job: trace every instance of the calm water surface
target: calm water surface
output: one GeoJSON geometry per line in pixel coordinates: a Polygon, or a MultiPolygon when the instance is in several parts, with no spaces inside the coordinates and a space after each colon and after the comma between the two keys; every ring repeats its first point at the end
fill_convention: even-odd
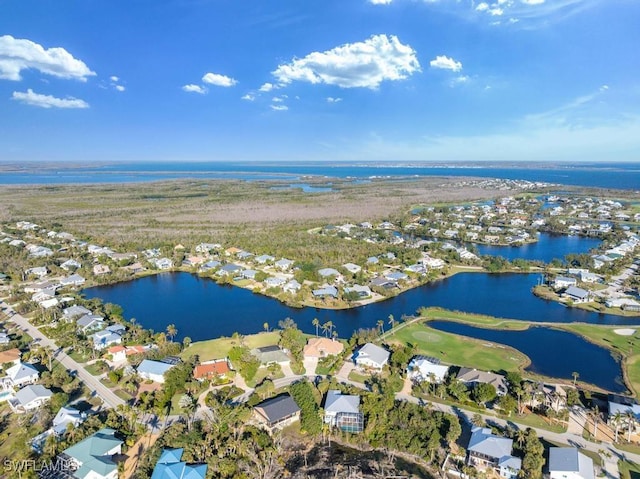
{"type": "Polygon", "coordinates": [[[544,327],[534,327],[524,331],[501,331],[474,327],[460,323],[444,321],[432,321],[428,325],[437,330],[508,345],[524,353],[531,359],[531,363],[527,370],[547,376],[567,379],[571,379],[574,371],[579,373],[580,380],[596,385],[610,391],[619,392],[625,392],[626,388],[623,383],[620,364],[611,355],[606,349],[595,345],[574,334],[544,327]]]}

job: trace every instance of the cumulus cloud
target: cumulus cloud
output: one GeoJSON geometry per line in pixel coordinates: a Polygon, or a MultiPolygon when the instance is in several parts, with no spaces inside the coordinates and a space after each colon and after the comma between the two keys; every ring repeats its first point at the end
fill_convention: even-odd
{"type": "Polygon", "coordinates": [[[124,86],[120,85],[115,85],[115,89],[120,92],[124,92],[126,88],[124,86]]]}
{"type": "Polygon", "coordinates": [[[342,101],[342,98],[331,97],[327,97],[326,100],[329,103],[337,103],[342,101]]]}
{"type": "Polygon", "coordinates": [[[390,81],[406,79],[410,75],[421,69],[415,51],[411,46],[402,44],[396,36],[375,35],[364,41],[349,44],[345,44],[323,52],[313,52],[300,59],[293,59],[290,63],[282,64],[272,73],[280,85],[286,85],[296,81],[308,82],[314,84],[322,83],[339,86],[343,88],[353,88],[357,87],[375,89],[385,80],[390,81]]]}
{"type": "Polygon", "coordinates": [[[207,89],[199,85],[193,84],[187,84],[182,87],[182,90],[186,92],[193,93],[203,94],[207,93],[207,89]]]}
{"type": "Polygon", "coordinates": [[[21,80],[21,71],[32,69],[45,74],[66,79],[74,79],[86,82],[87,77],[97,75],[83,62],[75,58],[63,48],[57,47],[47,49],[36,43],[26,39],[17,39],[9,35],[0,36],[0,79],[17,81],[21,80]]]}
{"type": "Polygon", "coordinates": [[[392,0],[369,0],[369,2],[375,5],[384,5],[392,3],[392,0]]]}
{"type": "Polygon", "coordinates": [[[225,87],[231,87],[237,84],[237,80],[227,76],[210,72],[205,74],[202,78],[202,82],[216,86],[225,87]]]}
{"type": "Polygon", "coordinates": [[[20,92],[14,91],[12,95],[12,99],[20,102],[26,104],[43,108],[85,109],[89,108],[89,104],[83,100],[71,97],[63,98],[58,98],[50,95],[46,95],[35,93],[32,89],[28,89],[27,92],[20,92]]]}
{"type": "Polygon", "coordinates": [[[256,97],[255,94],[251,93],[248,93],[241,97],[242,100],[249,101],[255,101],[256,97]]]}
{"type": "Polygon", "coordinates": [[[289,109],[288,106],[280,104],[271,104],[270,106],[272,110],[277,111],[286,111],[289,109]]]}
{"type": "Polygon", "coordinates": [[[271,83],[267,82],[263,84],[259,89],[260,92],[269,92],[275,88],[275,87],[276,86],[271,83]]]}
{"type": "Polygon", "coordinates": [[[115,83],[119,82],[119,77],[114,75],[112,76],[110,76],[110,81],[115,83]]]}
{"type": "Polygon", "coordinates": [[[451,58],[443,55],[438,55],[435,59],[430,61],[430,66],[433,68],[443,69],[450,70],[454,72],[458,72],[458,71],[462,70],[462,63],[451,58]]]}

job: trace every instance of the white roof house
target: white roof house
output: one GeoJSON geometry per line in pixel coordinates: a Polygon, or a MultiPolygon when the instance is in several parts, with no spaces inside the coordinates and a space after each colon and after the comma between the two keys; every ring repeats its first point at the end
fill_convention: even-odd
{"type": "Polygon", "coordinates": [[[144,359],[137,368],[137,372],[140,377],[154,381],[160,383],[164,383],[165,380],[164,375],[167,371],[173,367],[173,365],[158,361],[144,359]]]}
{"type": "Polygon", "coordinates": [[[427,358],[423,356],[415,356],[408,365],[407,372],[408,378],[416,382],[428,381],[430,382],[432,377],[437,384],[441,382],[445,379],[450,367],[439,364],[439,361],[432,358],[427,358]]]}
{"type": "Polygon", "coordinates": [[[56,435],[61,435],[65,433],[69,424],[73,424],[76,428],[85,418],[87,415],[74,408],[70,407],[61,407],[53,420],[53,424],[52,428],[56,435]]]}
{"type": "Polygon", "coordinates": [[[592,459],[580,452],[577,448],[569,447],[551,447],[549,450],[549,459],[548,466],[551,479],[594,479],[594,469],[592,459]]]}
{"type": "Polygon", "coordinates": [[[14,398],[9,400],[9,403],[12,409],[16,412],[24,412],[38,408],[50,399],[53,394],[52,392],[41,385],[27,385],[16,393],[14,398]]]}
{"type": "Polygon", "coordinates": [[[28,363],[19,363],[6,370],[6,374],[11,383],[15,387],[20,387],[26,384],[30,384],[36,382],[39,377],[39,371],[32,365],[28,363]]]}
{"type": "Polygon", "coordinates": [[[324,414],[324,422],[334,427],[338,427],[347,432],[361,432],[363,429],[363,416],[360,411],[360,397],[356,395],[345,395],[337,390],[329,390],[325,399],[324,414]]]}
{"type": "Polygon", "coordinates": [[[60,279],[60,284],[63,286],[79,286],[85,283],[85,278],[78,274],[73,274],[68,277],[60,279]]]}
{"type": "Polygon", "coordinates": [[[372,343],[367,343],[358,350],[354,355],[354,360],[356,365],[381,370],[388,362],[390,355],[389,351],[372,343]]]}
{"type": "Polygon", "coordinates": [[[353,263],[347,263],[342,265],[342,267],[346,269],[349,273],[355,274],[359,273],[362,269],[360,266],[353,263]]]}
{"type": "Polygon", "coordinates": [[[338,278],[341,276],[339,272],[336,269],[332,268],[323,268],[318,270],[318,273],[320,277],[324,278],[333,277],[331,276],[338,278]]]}
{"type": "Polygon", "coordinates": [[[472,427],[472,433],[469,444],[467,448],[468,454],[468,463],[480,469],[494,468],[503,477],[509,479],[516,478],[521,468],[521,460],[511,455],[513,441],[510,439],[493,435],[490,428],[472,427]]]}

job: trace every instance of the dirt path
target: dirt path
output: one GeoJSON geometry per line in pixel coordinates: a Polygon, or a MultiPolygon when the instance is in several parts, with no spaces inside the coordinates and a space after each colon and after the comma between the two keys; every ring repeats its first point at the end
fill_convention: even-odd
{"type": "Polygon", "coordinates": [[[125,462],[124,469],[123,478],[126,479],[130,478],[134,473],[140,458],[146,450],[153,446],[153,445],[160,436],[159,432],[154,433],[148,432],[141,437],[128,451],[127,454],[128,458],[125,462]]]}

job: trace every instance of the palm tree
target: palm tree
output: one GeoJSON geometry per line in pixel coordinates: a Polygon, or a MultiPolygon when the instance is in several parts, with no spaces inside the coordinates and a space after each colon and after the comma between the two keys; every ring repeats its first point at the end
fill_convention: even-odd
{"type": "Polygon", "coordinates": [[[390,328],[393,329],[395,324],[395,319],[392,313],[388,317],[390,328]]]}
{"type": "Polygon", "coordinates": [[[597,425],[598,421],[600,418],[600,412],[598,406],[595,406],[593,409],[588,411],[588,416],[593,422],[593,437],[597,439],[597,425]]]}
{"type": "Polygon", "coordinates": [[[338,336],[338,332],[334,330],[332,333],[332,338],[334,341],[337,340],[338,336]]]}
{"type": "Polygon", "coordinates": [[[312,322],[312,325],[315,327],[316,331],[316,337],[318,337],[318,330],[320,323],[318,319],[319,318],[314,318],[312,322]]]}
{"type": "Polygon", "coordinates": [[[263,325],[263,330],[264,328],[265,332],[268,332],[269,330],[269,326],[268,322],[265,322],[263,325]]]}
{"type": "Polygon", "coordinates": [[[574,371],[573,373],[572,371],[573,382],[573,386],[576,387],[576,383],[578,378],[580,377],[579,373],[574,371]]]}
{"type": "Polygon", "coordinates": [[[515,439],[520,448],[523,446],[527,438],[527,434],[525,430],[523,429],[518,429],[515,434],[515,439]]]}
{"type": "Polygon", "coordinates": [[[620,411],[616,411],[616,412],[611,420],[615,427],[615,440],[614,442],[618,443],[618,436],[620,425],[621,422],[624,416],[623,415],[620,411]]]}
{"type": "Polygon", "coordinates": [[[628,442],[631,442],[631,435],[634,429],[635,429],[636,419],[635,414],[631,411],[629,411],[625,413],[625,415],[627,420],[628,434],[628,442]]]}
{"type": "Polygon", "coordinates": [[[333,325],[332,321],[328,321],[322,325],[322,330],[325,331],[326,335],[327,339],[328,338],[333,329],[333,325]]]}
{"type": "Polygon", "coordinates": [[[173,324],[171,324],[167,326],[166,330],[167,334],[172,342],[173,342],[173,338],[177,335],[178,331],[175,325],[173,324]]]}
{"type": "Polygon", "coordinates": [[[191,430],[192,416],[195,411],[197,407],[197,403],[192,396],[188,394],[184,394],[179,401],[179,406],[185,413],[187,422],[187,426],[188,430],[191,430]]]}
{"type": "Polygon", "coordinates": [[[382,335],[384,332],[384,321],[382,320],[378,320],[377,323],[377,325],[382,335]]]}

